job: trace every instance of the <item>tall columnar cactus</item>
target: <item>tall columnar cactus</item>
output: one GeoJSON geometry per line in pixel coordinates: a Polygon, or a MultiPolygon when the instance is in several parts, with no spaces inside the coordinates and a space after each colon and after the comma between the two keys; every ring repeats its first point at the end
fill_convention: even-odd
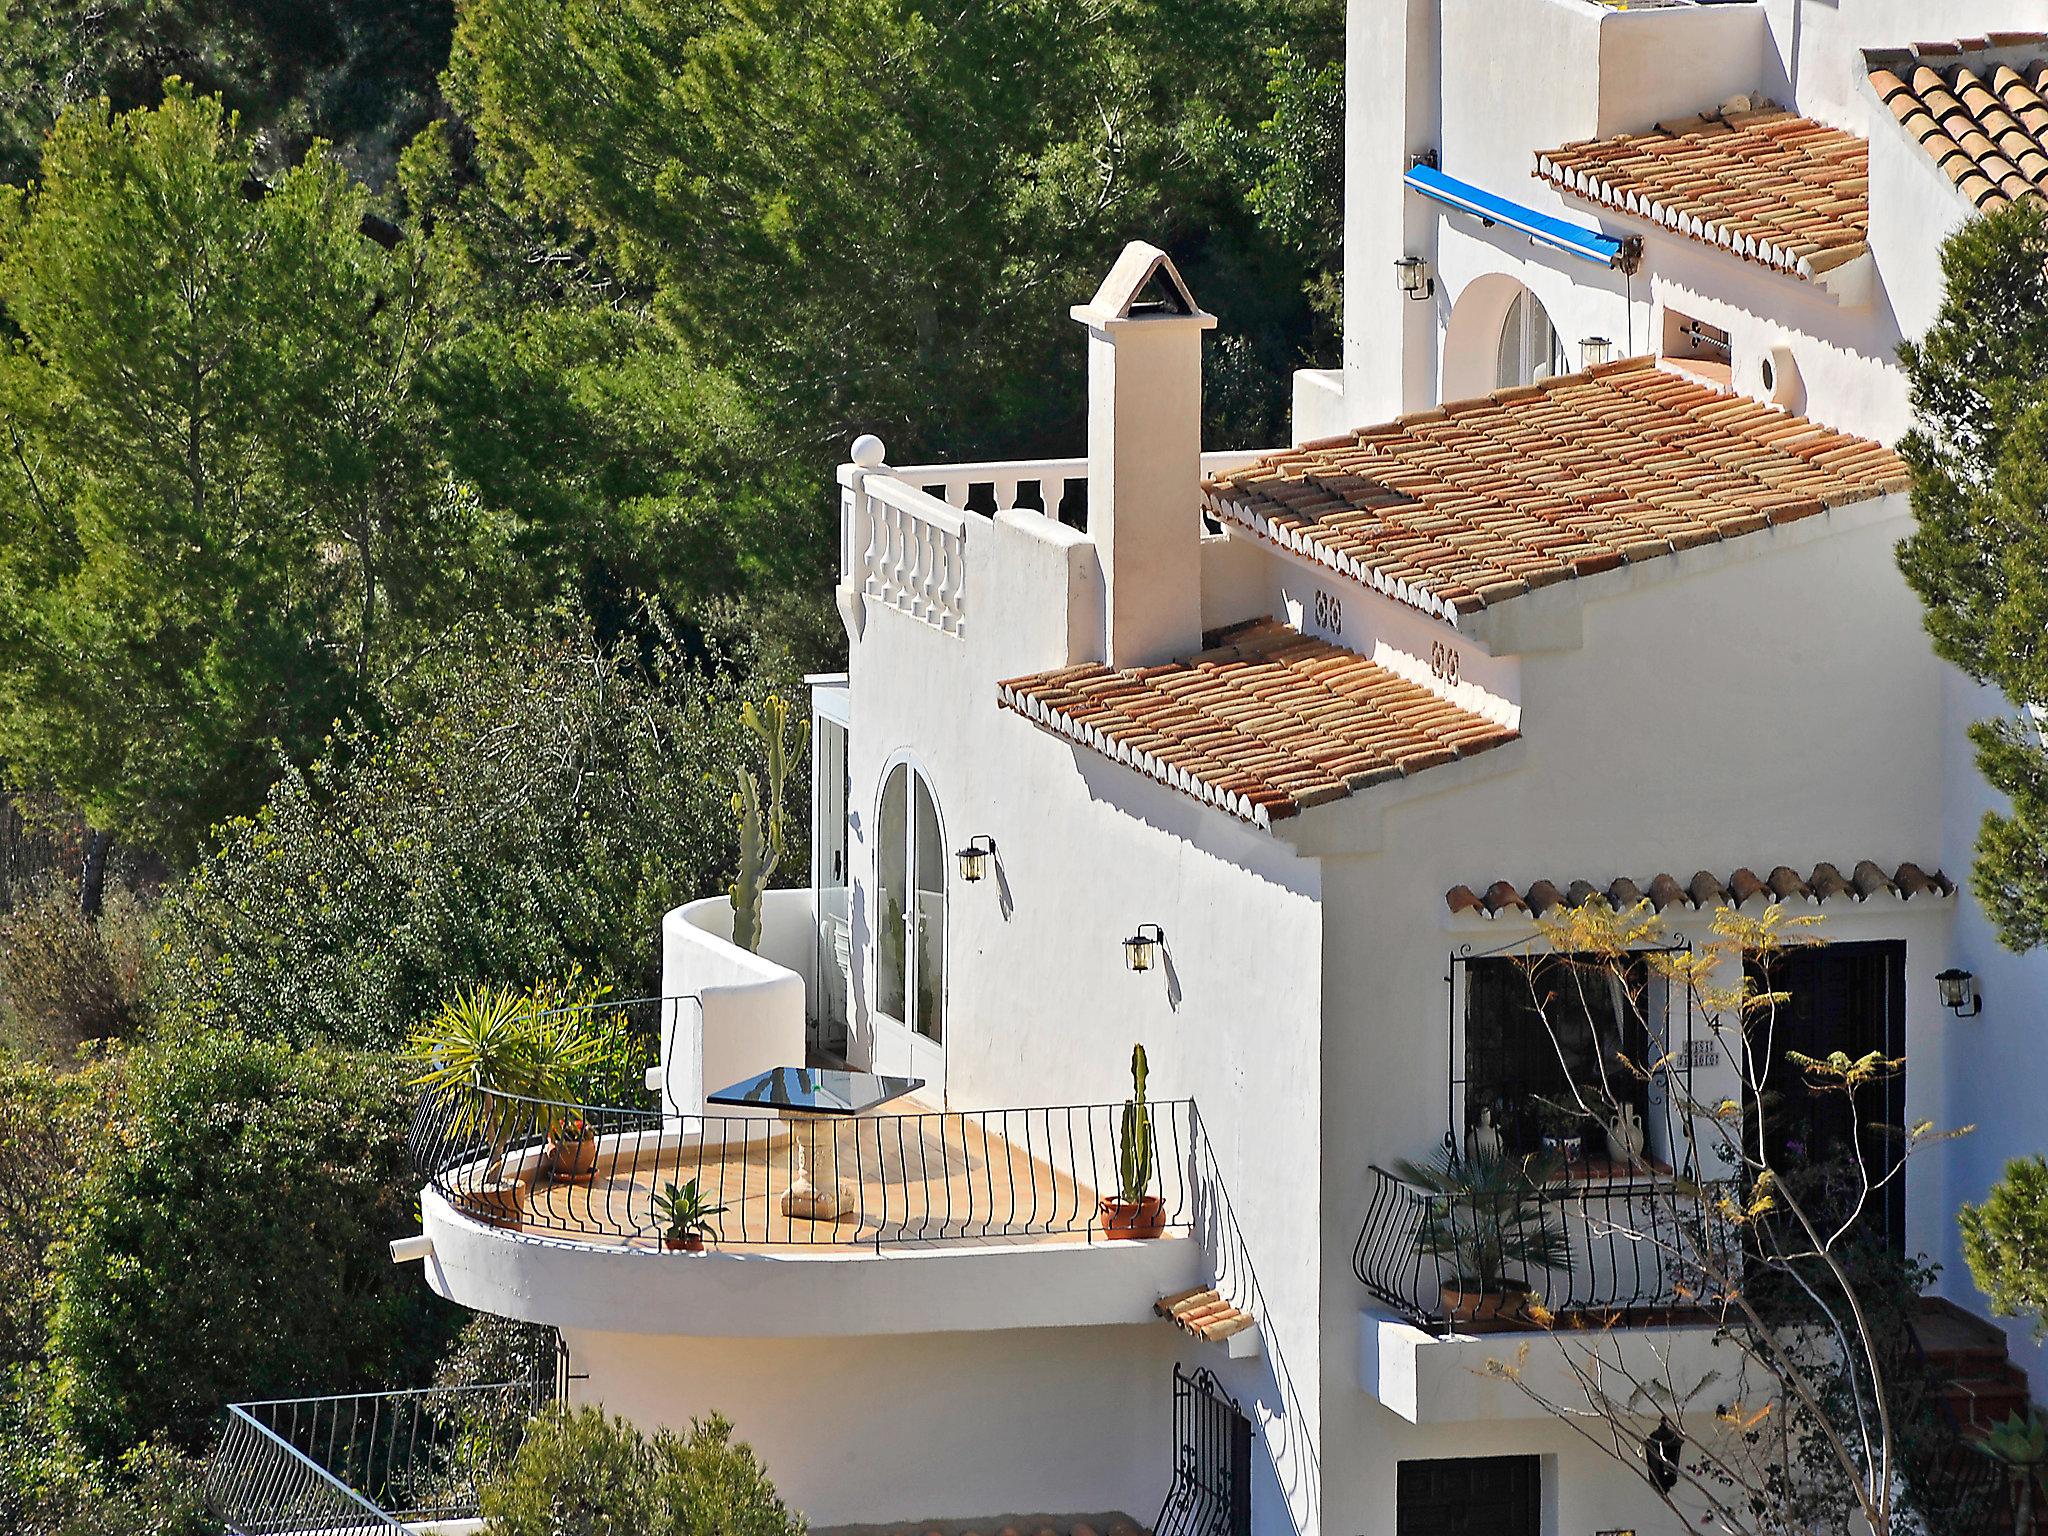
{"type": "Polygon", "coordinates": [[[1151,1183],[1154,1161],[1155,1138],[1146,1098],[1147,1058],[1142,1043],[1133,1047],[1131,1064],[1134,1092],[1122,1109],[1119,1155],[1119,1199],[1126,1204],[1135,1204],[1144,1197],[1151,1183]]]}
{"type": "Polygon", "coordinates": [[[733,942],[758,953],[762,931],[761,902],[788,847],[788,822],[784,799],[792,764],[800,758],[808,739],[808,723],[799,721],[793,742],[790,737],[788,702],[772,693],[757,706],[750,701],[742,706],[741,723],[763,748],[766,789],[750,767],[736,769],[736,789],[731,802],[739,834],[738,875],[729,890],[734,915],[733,942]]]}

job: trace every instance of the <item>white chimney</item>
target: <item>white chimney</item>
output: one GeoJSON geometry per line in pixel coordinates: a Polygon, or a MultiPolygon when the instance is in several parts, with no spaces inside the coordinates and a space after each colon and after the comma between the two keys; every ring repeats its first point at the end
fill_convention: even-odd
{"type": "Polygon", "coordinates": [[[1112,667],[1144,666],[1198,651],[1201,637],[1200,545],[1201,337],[1217,320],[1197,306],[1168,255],[1152,245],[1135,241],[1126,247],[1090,302],[1070,311],[1089,331],[1088,526],[1102,565],[1105,591],[1104,655],[1112,667]]]}

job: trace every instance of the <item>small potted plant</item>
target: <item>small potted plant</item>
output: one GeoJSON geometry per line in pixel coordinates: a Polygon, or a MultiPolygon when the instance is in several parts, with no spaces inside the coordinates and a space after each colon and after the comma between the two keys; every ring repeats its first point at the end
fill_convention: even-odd
{"type": "Polygon", "coordinates": [[[595,1177],[598,1160],[598,1139],[581,1115],[571,1112],[556,1117],[543,1154],[552,1179],[558,1182],[587,1183],[595,1177]]]}
{"type": "Polygon", "coordinates": [[[671,1180],[653,1199],[653,1212],[662,1230],[662,1244],[666,1250],[699,1253],[704,1251],[706,1235],[723,1236],[714,1218],[728,1210],[724,1204],[710,1204],[695,1177],[679,1186],[671,1180]]]}
{"type": "Polygon", "coordinates": [[[1399,1176],[1420,1192],[1421,1211],[1414,1239],[1417,1252],[1449,1261],[1449,1277],[1439,1265],[1439,1299],[1446,1317],[1472,1333],[1517,1327],[1527,1320],[1533,1291],[1526,1279],[1511,1277],[1511,1272],[1570,1271],[1570,1248],[1565,1233],[1543,1201],[1540,1189],[1551,1169],[1497,1154],[1477,1153],[1460,1159],[1447,1151],[1427,1166],[1406,1161],[1396,1166],[1399,1176]]]}
{"type": "Polygon", "coordinates": [[[1115,1195],[1102,1197],[1099,1203],[1105,1238],[1117,1240],[1159,1238],[1165,1226],[1164,1202],[1160,1196],[1150,1193],[1155,1160],[1156,1138],[1146,1098],[1147,1058],[1141,1043],[1134,1046],[1131,1063],[1133,1093],[1123,1106],[1118,1141],[1118,1187],[1115,1195]]]}

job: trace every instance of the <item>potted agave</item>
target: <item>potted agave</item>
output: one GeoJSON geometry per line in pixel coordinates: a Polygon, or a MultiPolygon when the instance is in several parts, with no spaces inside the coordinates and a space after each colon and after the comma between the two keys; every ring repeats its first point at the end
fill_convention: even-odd
{"type": "Polygon", "coordinates": [[[710,1204],[695,1177],[680,1186],[671,1181],[653,1199],[653,1213],[661,1228],[662,1246],[669,1251],[704,1252],[706,1236],[722,1236],[714,1218],[729,1209],[724,1204],[710,1204]]]}
{"type": "Polygon", "coordinates": [[[1449,1276],[1439,1264],[1439,1299],[1446,1317],[1471,1333],[1515,1328],[1529,1321],[1533,1289],[1522,1276],[1546,1270],[1570,1271],[1570,1252],[1566,1234],[1542,1199],[1541,1188],[1551,1171],[1499,1153],[1477,1149],[1462,1159],[1447,1151],[1430,1164],[1398,1163],[1396,1172],[1420,1192],[1421,1213],[1414,1239],[1417,1252],[1449,1262],[1449,1276]]]}
{"type": "Polygon", "coordinates": [[[1156,1138],[1146,1098],[1147,1060],[1142,1043],[1133,1047],[1132,1060],[1133,1093],[1123,1106],[1118,1141],[1118,1186],[1115,1195],[1102,1197],[1099,1204],[1105,1238],[1116,1240],[1157,1238],[1164,1232],[1164,1199],[1150,1192],[1155,1160],[1156,1138]]]}

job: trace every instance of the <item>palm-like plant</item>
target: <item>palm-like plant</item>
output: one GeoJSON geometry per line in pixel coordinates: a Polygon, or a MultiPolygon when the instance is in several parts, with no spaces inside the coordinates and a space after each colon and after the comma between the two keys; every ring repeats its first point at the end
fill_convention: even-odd
{"type": "Polygon", "coordinates": [[[602,1043],[587,1027],[588,1011],[547,1009],[544,993],[481,985],[459,992],[415,1031],[404,1054],[418,1069],[411,1085],[433,1093],[452,1107],[457,1134],[481,1132],[489,1139],[488,1179],[500,1180],[506,1153],[513,1136],[542,1129],[564,1106],[555,1103],[573,1077],[588,1068],[602,1043]]]}
{"type": "Polygon", "coordinates": [[[532,1080],[533,1033],[529,1026],[529,999],[510,989],[481,985],[460,992],[417,1028],[408,1043],[405,1057],[419,1068],[411,1085],[431,1092],[453,1110],[453,1130],[458,1134],[481,1132],[489,1139],[488,1179],[498,1180],[518,1113],[517,1102],[532,1080]]]}
{"type": "Polygon", "coordinates": [[[2031,1409],[2024,1416],[2016,1414],[1986,1433],[1976,1444],[1978,1450],[2004,1466],[2014,1491],[2014,1536],[2031,1536],[2035,1528],[2035,1495],[2044,1473],[2048,1471],[2048,1419],[2037,1409],[2031,1409]]]}
{"type": "Polygon", "coordinates": [[[680,1185],[670,1181],[654,1198],[652,1204],[653,1213],[666,1238],[676,1243],[687,1243],[691,1238],[706,1235],[723,1236],[714,1218],[728,1211],[727,1205],[710,1203],[695,1177],[680,1185]]]}
{"type": "Polygon", "coordinates": [[[1461,1287],[1484,1295],[1509,1289],[1509,1271],[1570,1270],[1570,1250],[1566,1235],[1542,1199],[1541,1184],[1546,1172],[1500,1153],[1478,1150],[1462,1158],[1447,1150],[1427,1165],[1404,1161],[1396,1165],[1398,1175],[1427,1196],[1414,1239],[1419,1252],[1451,1259],[1461,1287]]]}

